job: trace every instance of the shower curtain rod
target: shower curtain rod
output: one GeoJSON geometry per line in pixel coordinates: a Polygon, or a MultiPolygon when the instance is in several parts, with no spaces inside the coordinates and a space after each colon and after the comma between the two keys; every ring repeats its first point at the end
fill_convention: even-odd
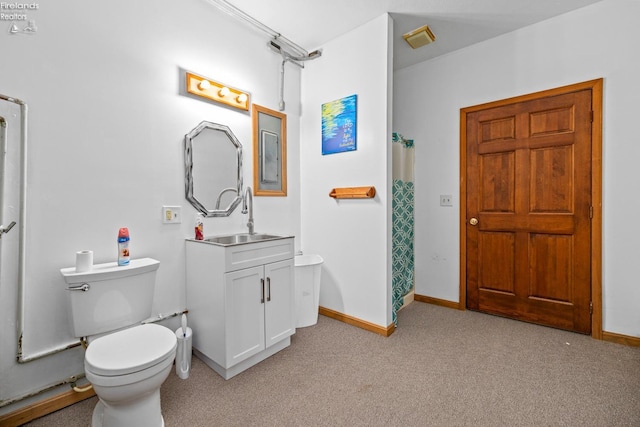
{"type": "Polygon", "coordinates": [[[207,1],[233,17],[241,19],[255,27],[295,51],[296,56],[302,56],[309,57],[309,52],[299,45],[288,39],[264,24],[224,0],[207,0],[207,1]]]}

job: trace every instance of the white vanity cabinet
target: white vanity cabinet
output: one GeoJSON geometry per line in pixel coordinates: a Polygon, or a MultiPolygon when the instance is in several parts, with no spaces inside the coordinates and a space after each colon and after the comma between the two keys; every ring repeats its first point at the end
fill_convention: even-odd
{"type": "Polygon", "coordinates": [[[186,289],[189,326],[193,329],[193,345],[195,354],[209,366],[226,379],[230,378],[290,345],[290,338],[295,332],[294,267],[294,246],[292,237],[226,246],[217,245],[206,241],[186,240],[186,289]]]}

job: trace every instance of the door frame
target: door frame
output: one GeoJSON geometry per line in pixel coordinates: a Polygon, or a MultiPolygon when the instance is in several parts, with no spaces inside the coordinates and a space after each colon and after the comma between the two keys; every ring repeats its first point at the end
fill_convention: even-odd
{"type": "Polygon", "coordinates": [[[584,90],[592,90],[592,115],[591,140],[592,145],[591,160],[591,203],[593,209],[591,223],[591,299],[592,303],[591,336],[596,339],[603,339],[602,320],[602,120],[603,78],[588,81],[510,98],[460,109],[460,280],[458,309],[466,311],[466,265],[467,261],[466,228],[466,200],[467,196],[466,183],[466,124],[467,114],[477,111],[540,98],[559,95],[584,90]]]}

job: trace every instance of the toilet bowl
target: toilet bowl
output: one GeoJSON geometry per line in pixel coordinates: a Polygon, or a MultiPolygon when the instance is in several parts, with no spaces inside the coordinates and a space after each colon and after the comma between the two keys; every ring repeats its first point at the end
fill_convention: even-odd
{"type": "Polygon", "coordinates": [[[160,410],[160,387],[171,371],[176,352],[177,341],[172,331],[162,326],[154,324],[145,324],[97,338],[87,348],[84,365],[86,377],[101,400],[94,410],[92,422],[92,426],[122,426],[126,425],[145,426],[163,426],[164,422],[160,410]]]}
{"type": "Polygon", "coordinates": [[[160,263],[150,258],[131,260],[128,266],[119,266],[115,263],[93,265],[90,271],[78,271],[73,267],[61,269],[61,273],[66,280],[74,336],[80,338],[86,337],[89,343],[85,355],[84,365],[86,378],[92,385],[99,399],[93,413],[92,426],[97,427],[159,427],[164,426],[160,402],[160,387],[169,375],[176,355],[177,338],[171,329],[152,323],[143,323],[151,314],[156,272],[160,263]]]}

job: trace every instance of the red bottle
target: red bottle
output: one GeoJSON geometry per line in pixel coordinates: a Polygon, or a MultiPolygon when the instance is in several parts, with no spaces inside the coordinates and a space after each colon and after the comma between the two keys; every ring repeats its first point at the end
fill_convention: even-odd
{"type": "Polygon", "coordinates": [[[195,239],[198,240],[204,240],[203,219],[203,214],[196,214],[195,235],[195,239]]]}

